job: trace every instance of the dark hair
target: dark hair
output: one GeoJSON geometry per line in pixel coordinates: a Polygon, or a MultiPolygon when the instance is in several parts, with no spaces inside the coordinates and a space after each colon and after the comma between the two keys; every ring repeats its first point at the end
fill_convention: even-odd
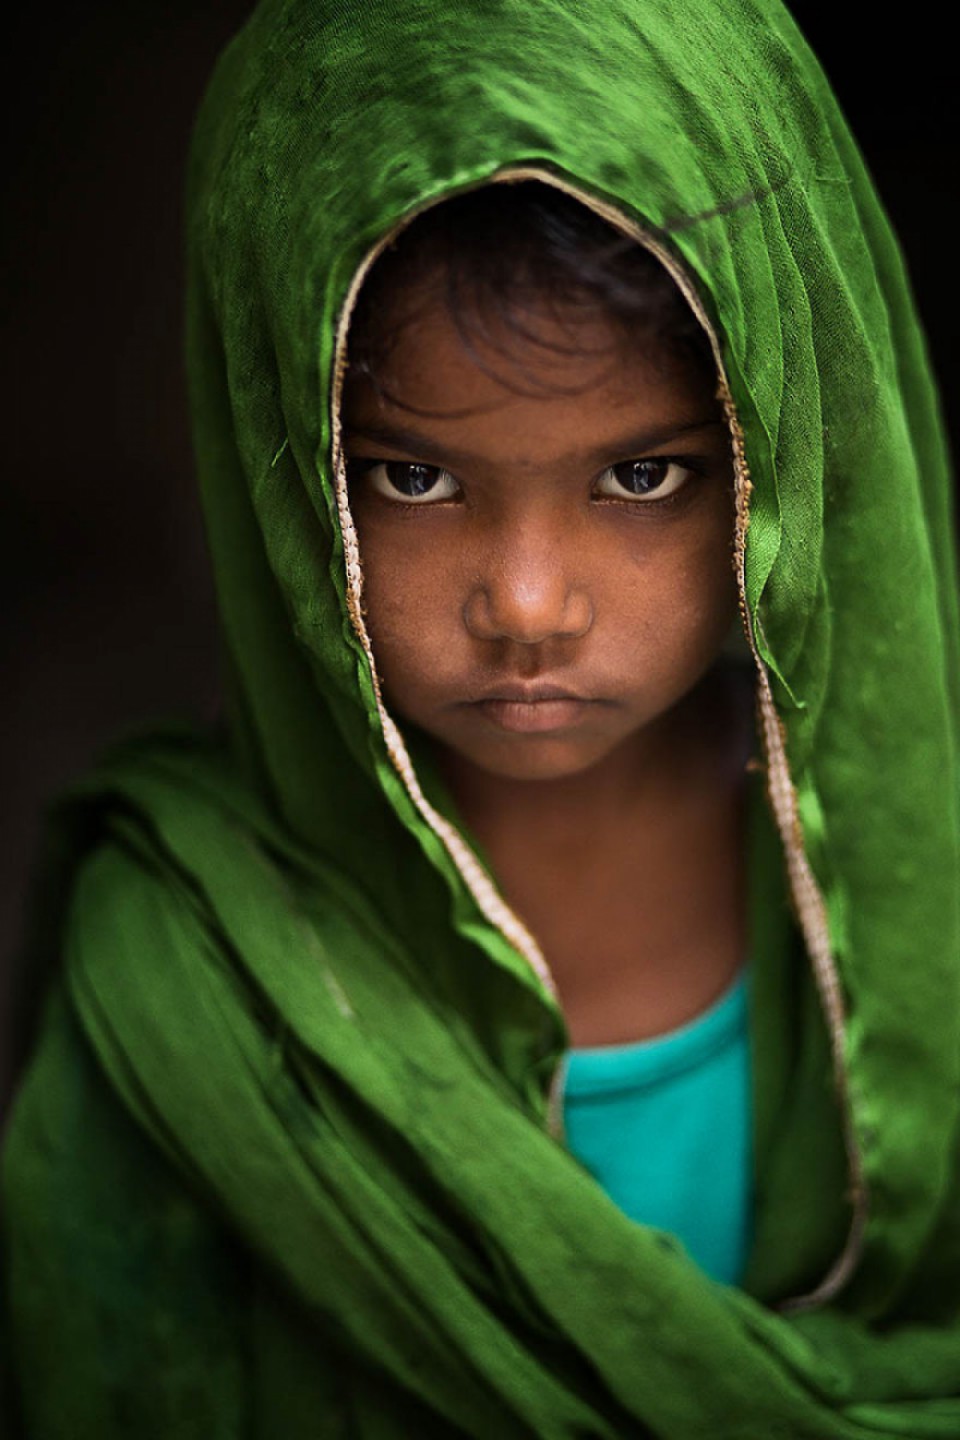
{"type": "MultiPolygon", "coordinates": [[[[535,180],[489,184],[436,204],[412,221],[375,262],[360,292],[349,336],[349,365],[353,374],[367,376],[381,393],[388,393],[384,378],[396,333],[416,314],[417,300],[436,299],[438,287],[463,341],[483,369],[490,369],[476,349],[480,339],[486,350],[507,354],[511,336],[560,353],[580,353],[583,347],[547,341],[529,320],[546,307],[563,319],[579,310],[600,312],[615,325],[625,342],[653,335],[671,352],[680,354],[713,373],[714,363],[707,336],[669,273],[649,251],[562,190],[535,180]],[[396,306],[409,296],[409,311],[396,306]],[[381,323],[389,312],[391,328],[381,323]]],[[[537,394],[544,386],[511,358],[511,368],[523,373],[537,394]]]]}

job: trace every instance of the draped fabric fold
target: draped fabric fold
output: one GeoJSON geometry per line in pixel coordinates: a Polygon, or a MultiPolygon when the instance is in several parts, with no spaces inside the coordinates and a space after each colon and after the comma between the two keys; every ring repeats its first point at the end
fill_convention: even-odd
{"type": "MultiPolygon", "coordinates": [[[[24,1433],[33,1440],[248,1436],[701,1437],[917,1440],[960,1435],[960,823],[956,764],[960,658],[948,471],[934,388],[897,246],[821,71],[776,0],[365,0],[264,0],[220,62],[198,119],[188,186],[189,348],[197,457],[221,608],[231,697],[223,736],[146,738],[119,748],[64,799],[54,820],[44,945],[57,953],[37,1045],[11,1118],[4,1159],[4,1327],[24,1433]],[[490,909],[399,766],[351,601],[336,475],[334,398],[345,308],[357,271],[405,218],[457,191],[522,169],[569,188],[650,238],[685,278],[717,340],[749,494],[743,597],[762,682],[770,684],[796,805],[796,841],[823,905],[844,1018],[839,1073],[811,960],[787,904],[781,839],[763,807],[752,854],[756,1237],[743,1290],[714,1285],[671,1238],[627,1220],[549,1130],[548,1089],[568,1040],[556,999],[490,909]],[[858,1157],[867,1204],[860,1233],[850,1156],[858,1157]],[[853,1232],[849,1266],[819,1290],[853,1232]]],[[[454,821],[426,758],[411,744],[418,781],[447,825],[454,821]]]]}

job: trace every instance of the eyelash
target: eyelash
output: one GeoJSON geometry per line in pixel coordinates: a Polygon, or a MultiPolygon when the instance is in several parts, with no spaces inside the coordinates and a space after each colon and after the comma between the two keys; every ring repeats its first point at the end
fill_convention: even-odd
{"type": "MultiPolygon", "coordinates": [[[[637,510],[667,507],[685,497],[691,486],[705,471],[707,463],[697,457],[687,456],[652,456],[632,458],[607,467],[596,480],[596,486],[619,467],[650,465],[666,467],[667,474],[675,466],[685,472],[685,478],[665,495],[650,491],[651,498],[632,497],[627,493],[600,493],[597,497],[600,503],[611,503],[637,510]]],[[[455,501],[462,492],[453,475],[442,467],[424,463],[370,458],[357,458],[346,461],[347,482],[354,485],[360,478],[367,478],[379,467],[395,466],[408,470],[422,470],[438,477],[446,477],[457,489],[457,493],[436,498],[429,492],[419,499],[372,485],[372,489],[389,504],[405,510],[426,509],[455,501]]]]}

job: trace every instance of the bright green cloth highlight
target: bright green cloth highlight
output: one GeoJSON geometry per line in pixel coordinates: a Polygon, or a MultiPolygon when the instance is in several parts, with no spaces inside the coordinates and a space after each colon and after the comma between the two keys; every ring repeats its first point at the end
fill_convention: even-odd
{"type": "Polygon", "coordinates": [[[224,736],[147,741],[118,750],[58,808],[34,955],[36,986],[57,970],[37,1049],[11,1120],[3,1163],[5,1342],[30,1440],[274,1440],[474,1436],[479,1440],[621,1440],[624,1436],[916,1440],[960,1434],[960,811],[957,754],[960,659],[949,478],[934,386],[897,246],[823,75],[777,0],[265,0],[220,63],[198,119],[188,184],[189,356],[197,458],[222,614],[231,696],[224,736]],[[371,246],[412,210],[515,165],[531,165],[642,222],[686,269],[719,334],[753,479],[745,584],[786,737],[808,860],[825,897],[847,1012],[844,1064],[871,1203],[857,1266],[835,1299],[796,1315],[776,1307],[818,1285],[840,1252],[850,1224],[847,1163],[820,1002],[784,903],[776,864],[756,905],[751,1033],[754,1080],[755,1233],[742,1291],[713,1284],[674,1244],[627,1219],[547,1130],[545,1090],[568,1041],[561,1015],[519,955],[483,918],[390,762],[373,702],[372,680],[346,611],[343,552],[331,480],[331,388],[336,326],[351,279],[371,246]]]}
{"type": "Polygon", "coordinates": [[[564,1121],[566,1143],[620,1209],[633,1220],[675,1234],[701,1269],[723,1284],[739,1283],[744,1273],[750,1226],[750,1093],[747,982],[745,974],[706,1011],[675,1031],[636,1043],[572,1049],[564,1061],[564,1121]]]}

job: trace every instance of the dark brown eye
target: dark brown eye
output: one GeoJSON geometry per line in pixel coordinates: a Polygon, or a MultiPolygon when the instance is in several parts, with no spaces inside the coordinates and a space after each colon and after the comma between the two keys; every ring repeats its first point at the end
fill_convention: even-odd
{"type": "Polygon", "coordinates": [[[631,460],[617,463],[604,471],[597,485],[597,491],[603,495],[640,502],[664,498],[677,492],[684,486],[692,473],[690,469],[667,457],[631,460]]]}
{"type": "Polygon", "coordinates": [[[351,462],[348,472],[365,476],[372,489],[386,499],[408,504],[430,503],[454,498],[458,492],[457,483],[449,473],[441,467],[415,462],[390,461],[351,462]]]}

